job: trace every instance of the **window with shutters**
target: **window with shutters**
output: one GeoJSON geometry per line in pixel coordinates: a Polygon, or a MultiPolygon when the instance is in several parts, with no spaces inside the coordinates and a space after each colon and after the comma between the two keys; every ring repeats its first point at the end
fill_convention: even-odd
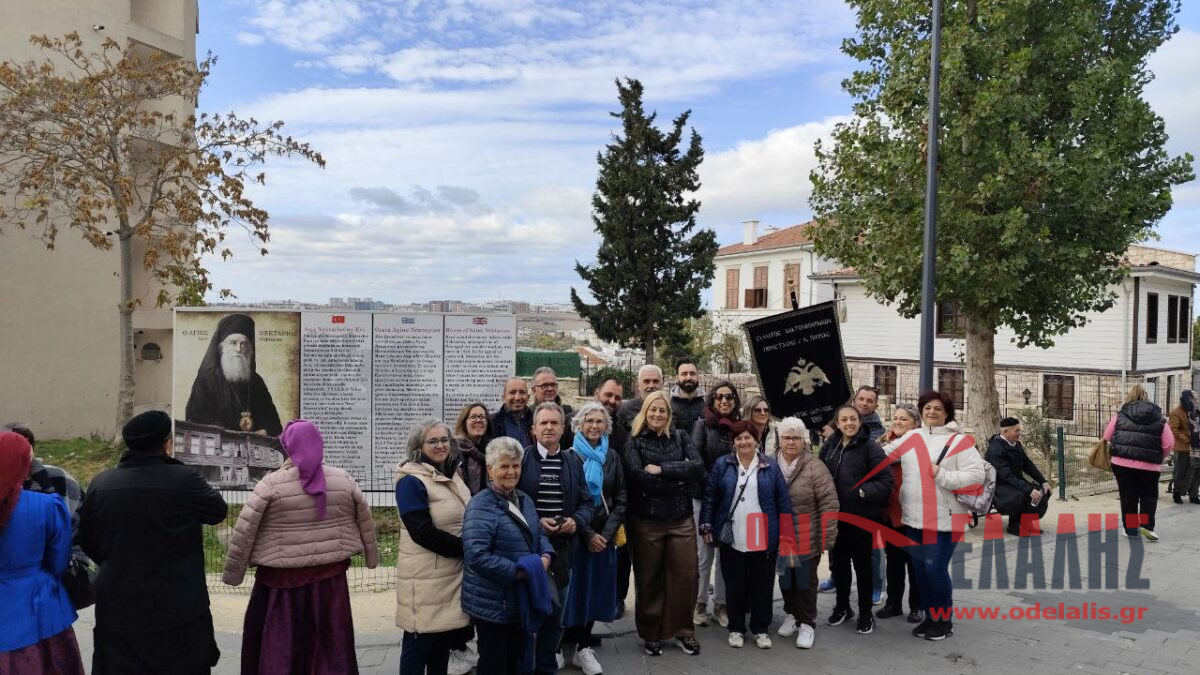
{"type": "Polygon", "coordinates": [[[955,406],[956,410],[960,411],[963,410],[965,402],[965,386],[964,371],[960,369],[938,369],[938,390],[949,395],[955,406]]]}
{"type": "Polygon", "coordinates": [[[1157,343],[1158,331],[1158,321],[1159,317],[1158,304],[1159,295],[1155,293],[1148,293],[1146,300],[1146,343],[1150,344],[1157,343]]]}
{"type": "Polygon", "coordinates": [[[726,269],[726,288],[725,309],[738,309],[738,300],[740,288],[740,268],[732,267],[726,269]]]}
{"type": "Polygon", "coordinates": [[[879,391],[879,395],[884,395],[890,397],[894,402],[897,394],[897,368],[894,366],[876,365],[874,368],[874,385],[879,391]]]}
{"type": "Polygon", "coordinates": [[[800,288],[801,268],[800,263],[789,263],[784,265],[784,291],[783,306],[786,310],[791,307],[791,300],[793,292],[796,296],[797,303],[801,302],[800,293],[800,288]]]}
{"type": "Polygon", "coordinates": [[[1046,417],[1062,420],[1070,420],[1074,418],[1075,392],[1075,377],[1062,375],[1043,375],[1043,401],[1046,408],[1046,417]]]}

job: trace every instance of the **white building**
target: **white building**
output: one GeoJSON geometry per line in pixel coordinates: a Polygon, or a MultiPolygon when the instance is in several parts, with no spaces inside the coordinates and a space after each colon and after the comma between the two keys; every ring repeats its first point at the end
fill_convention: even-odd
{"type": "Polygon", "coordinates": [[[715,325],[726,331],[739,331],[743,323],[791,309],[791,294],[795,292],[798,305],[802,307],[834,299],[832,289],[828,284],[814,281],[811,275],[836,269],[836,263],[816,255],[808,232],[811,222],[780,229],[768,228],[759,236],[757,220],[743,222],[743,238],[741,242],[720,248],[715,257],[715,277],[712,284],[711,312],[715,325]]]}
{"type": "MultiPolygon", "coordinates": [[[[1128,385],[1143,383],[1157,403],[1165,408],[1175,405],[1182,389],[1191,387],[1191,330],[1193,323],[1192,294],[1199,279],[1194,255],[1137,245],[1127,253],[1131,274],[1114,288],[1118,295],[1115,305],[1103,313],[1092,313],[1085,325],[1056,338],[1053,348],[1016,347],[1011,329],[1001,327],[995,339],[996,384],[1002,407],[1045,406],[1051,418],[1077,422],[1089,406],[1104,423],[1121,402],[1128,385]]],[[[841,332],[844,350],[854,384],[873,384],[894,399],[912,401],[917,397],[920,320],[901,318],[894,308],[867,297],[858,275],[848,268],[814,273],[811,277],[845,302],[841,332]]],[[[961,408],[971,405],[965,398],[963,321],[951,305],[939,305],[934,355],[936,387],[952,392],[961,408]]]]}

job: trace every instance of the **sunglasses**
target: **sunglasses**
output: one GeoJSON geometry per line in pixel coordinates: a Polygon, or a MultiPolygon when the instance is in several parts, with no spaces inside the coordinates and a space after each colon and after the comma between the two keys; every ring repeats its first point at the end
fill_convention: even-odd
{"type": "Polygon", "coordinates": [[[715,394],[713,397],[714,401],[732,401],[737,400],[735,396],[731,394],[715,394]]]}
{"type": "Polygon", "coordinates": [[[759,408],[754,408],[752,412],[756,413],[760,413],[767,414],[770,412],[769,408],[763,407],[759,408]]]}

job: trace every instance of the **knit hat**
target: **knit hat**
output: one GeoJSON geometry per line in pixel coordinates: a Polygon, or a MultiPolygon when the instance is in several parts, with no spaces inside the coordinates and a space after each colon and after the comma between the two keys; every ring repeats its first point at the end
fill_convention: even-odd
{"type": "Polygon", "coordinates": [[[1019,425],[1020,421],[1016,418],[1012,417],[1006,417],[1001,420],[999,425],[1001,429],[1010,428],[1019,425]]]}
{"type": "Polygon", "coordinates": [[[154,410],[142,413],[129,420],[122,429],[122,437],[128,449],[135,452],[158,452],[162,450],[165,443],[172,433],[172,420],[168,414],[161,411],[154,410]]]}

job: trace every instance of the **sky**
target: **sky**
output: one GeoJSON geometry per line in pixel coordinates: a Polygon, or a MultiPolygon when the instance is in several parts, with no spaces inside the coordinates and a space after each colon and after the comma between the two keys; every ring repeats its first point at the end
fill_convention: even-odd
{"type": "MultiPolygon", "coordinates": [[[[250,195],[271,214],[269,254],[263,257],[247,236],[232,232],[234,258],[209,262],[215,287],[232,289],[242,302],[291,299],[320,303],[331,297],[359,296],[397,304],[432,300],[568,302],[570,287],[585,291],[573,263],[593,261],[599,240],[589,216],[598,154],[615,130],[616,78],[635,77],[645,85],[645,105],[665,123],[687,109],[704,143],[698,224],[715,230],[720,244],[740,242],[743,219],[781,228],[808,221],[813,145],[849,114],[851,101],[838,84],[856,65],[838,47],[855,30],[849,7],[830,0],[601,1],[550,3],[527,0],[204,0],[196,51],[219,56],[198,109],[286,122],[285,132],[312,144],[328,161],[325,170],[299,161],[274,159],[267,164],[267,184],[250,195]]],[[[1184,8],[1179,33],[1150,59],[1156,78],[1145,95],[1166,123],[1171,154],[1200,151],[1200,77],[1200,11],[1184,8]]],[[[1175,206],[1161,224],[1159,246],[1200,254],[1200,183],[1175,189],[1175,206]]]]}

